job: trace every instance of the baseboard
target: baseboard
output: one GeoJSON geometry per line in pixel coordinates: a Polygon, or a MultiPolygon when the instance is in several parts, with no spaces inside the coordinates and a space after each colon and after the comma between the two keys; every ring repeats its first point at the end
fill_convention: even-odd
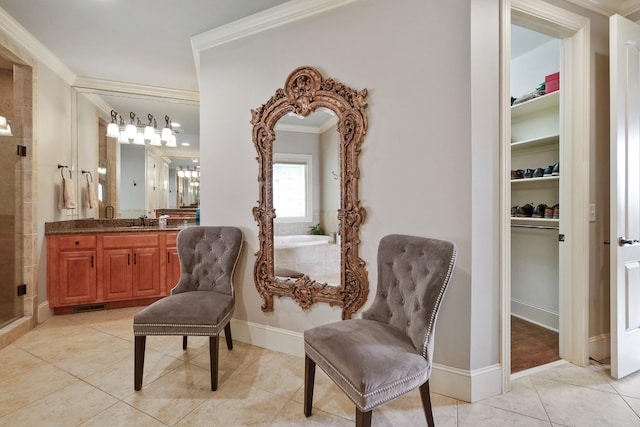
{"type": "Polygon", "coordinates": [[[502,392],[502,369],[500,364],[495,364],[472,371],[465,370],[437,364],[433,365],[430,381],[430,390],[435,393],[444,395],[468,402],[475,402],[485,398],[501,394],[502,392]]]}
{"type": "Polygon", "coordinates": [[[37,322],[39,324],[40,324],[52,317],[53,313],[48,304],[48,300],[38,305],[37,322]]]}
{"type": "MultiPolygon", "coordinates": [[[[454,368],[434,363],[430,381],[430,390],[435,393],[444,395],[468,402],[473,402],[502,393],[502,375],[501,368],[499,364],[472,371],[454,368]]],[[[242,342],[300,357],[304,357],[304,347],[303,334],[269,326],[236,319],[231,319],[233,340],[242,342]]]]}
{"type": "Polygon", "coordinates": [[[588,353],[589,357],[597,361],[601,361],[610,357],[611,353],[611,343],[610,334],[606,333],[591,337],[589,337],[588,344],[588,353]]]}
{"type": "Polygon", "coordinates": [[[513,299],[511,301],[511,313],[512,315],[558,333],[559,330],[559,313],[550,311],[546,309],[520,301],[513,299]]]}
{"type": "Polygon", "coordinates": [[[273,327],[266,325],[235,319],[231,319],[233,339],[242,342],[273,350],[300,357],[304,357],[304,347],[303,334],[301,333],[273,327]]]}

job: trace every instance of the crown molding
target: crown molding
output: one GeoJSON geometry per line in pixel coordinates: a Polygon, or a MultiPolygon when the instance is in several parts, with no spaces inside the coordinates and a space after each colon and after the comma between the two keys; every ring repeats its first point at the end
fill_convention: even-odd
{"type": "Polygon", "coordinates": [[[118,92],[136,95],[148,96],[166,98],[177,100],[195,102],[199,102],[199,92],[177,89],[123,82],[96,79],[85,77],[77,77],[72,83],[73,87],[81,89],[100,91],[118,92]]]}
{"type": "Polygon", "coordinates": [[[21,25],[10,15],[4,9],[0,8],[0,33],[4,34],[7,38],[14,41],[19,47],[23,49],[36,60],[49,68],[70,84],[76,79],[76,74],[69,69],[64,63],[21,25]]]}
{"type": "Polygon", "coordinates": [[[283,4],[204,32],[191,37],[191,44],[199,82],[200,52],[221,45],[302,19],[351,3],[358,0],[291,0],[283,4]]]}
{"type": "Polygon", "coordinates": [[[640,11],[640,3],[636,0],[567,0],[570,2],[585,8],[596,12],[606,16],[610,16],[616,14],[623,16],[627,16],[635,12],[640,11]]]}

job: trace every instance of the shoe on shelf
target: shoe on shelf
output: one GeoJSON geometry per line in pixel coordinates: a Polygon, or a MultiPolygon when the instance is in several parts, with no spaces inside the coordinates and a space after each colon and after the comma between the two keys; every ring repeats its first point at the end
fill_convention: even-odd
{"type": "Polygon", "coordinates": [[[554,165],[548,165],[544,170],[543,176],[545,177],[549,177],[552,176],[554,165]]]}
{"type": "Polygon", "coordinates": [[[516,170],[511,170],[511,178],[512,180],[517,179],[522,179],[523,177],[523,173],[524,171],[520,169],[516,170]]]}
{"type": "Polygon", "coordinates": [[[555,204],[553,208],[554,208],[553,213],[553,219],[559,219],[560,211],[559,204],[555,204]]]}
{"type": "Polygon", "coordinates": [[[544,216],[544,218],[549,219],[553,219],[554,206],[547,205],[545,209],[544,216]]]}
{"type": "Polygon", "coordinates": [[[545,212],[547,208],[547,204],[539,204],[534,207],[534,208],[532,212],[532,217],[535,218],[544,218],[545,216],[545,212]]]}
{"type": "Polygon", "coordinates": [[[529,168],[528,168],[524,170],[523,174],[523,178],[532,178],[534,170],[529,168]]]}
{"type": "Polygon", "coordinates": [[[560,163],[556,163],[553,165],[552,176],[559,176],[560,171],[559,164],[560,163]]]}
{"type": "Polygon", "coordinates": [[[533,206],[530,204],[526,204],[522,206],[519,206],[516,213],[516,217],[531,217],[533,212],[533,206]]]}
{"type": "Polygon", "coordinates": [[[535,178],[539,178],[544,176],[544,169],[542,168],[536,168],[533,173],[533,177],[535,178]]]}

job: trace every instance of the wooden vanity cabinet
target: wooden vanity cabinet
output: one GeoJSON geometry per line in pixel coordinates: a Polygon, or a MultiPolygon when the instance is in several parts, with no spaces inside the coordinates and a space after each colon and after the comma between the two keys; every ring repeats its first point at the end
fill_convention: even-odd
{"type": "Polygon", "coordinates": [[[56,313],[65,313],[77,306],[99,303],[109,308],[147,304],[168,294],[180,277],[180,266],[176,246],[177,231],[80,234],[68,235],[47,235],[47,283],[49,304],[56,313]]]}
{"type": "Polygon", "coordinates": [[[161,236],[157,233],[146,233],[106,234],[102,236],[103,255],[102,264],[102,281],[103,297],[104,301],[145,297],[164,296],[166,287],[162,285],[161,279],[162,273],[160,263],[161,236]]]}
{"type": "Polygon", "coordinates": [[[56,305],[75,305],[93,302],[97,297],[97,236],[73,235],[75,236],[59,236],[55,239],[47,242],[48,261],[52,262],[48,265],[49,303],[56,305]]]}
{"type": "Polygon", "coordinates": [[[180,276],[180,266],[177,248],[177,232],[168,232],[166,235],[166,281],[165,283],[168,294],[174,286],[178,283],[180,276]]]}

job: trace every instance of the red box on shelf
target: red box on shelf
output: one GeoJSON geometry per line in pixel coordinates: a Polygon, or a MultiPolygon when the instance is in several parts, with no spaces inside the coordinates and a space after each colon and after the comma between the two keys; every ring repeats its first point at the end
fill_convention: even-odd
{"type": "Polygon", "coordinates": [[[545,89],[546,93],[551,93],[559,90],[559,81],[560,77],[559,72],[558,72],[545,76],[545,89]]]}

